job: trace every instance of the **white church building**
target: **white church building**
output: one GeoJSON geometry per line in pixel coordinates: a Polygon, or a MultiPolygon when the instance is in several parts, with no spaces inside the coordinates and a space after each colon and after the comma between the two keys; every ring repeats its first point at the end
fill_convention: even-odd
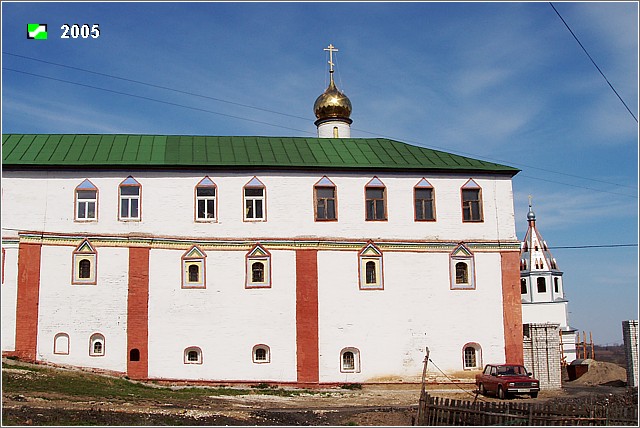
{"type": "MultiPolygon", "coordinates": [[[[170,135],[7,134],[2,136],[2,352],[28,360],[109,370],[137,379],[196,380],[226,383],[269,382],[306,386],[343,383],[408,382],[420,380],[426,348],[439,368],[450,374],[479,369],[484,363],[523,362],[523,302],[562,299],[561,275],[544,256],[531,253],[531,258],[545,263],[541,272],[531,270],[525,281],[548,280],[546,291],[519,292],[521,245],[515,231],[512,179],[519,169],[382,138],[350,138],[351,102],[334,84],[332,63],[329,88],[314,102],[318,138],[170,135]]],[[[534,237],[528,248],[544,252],[542,239],[534,237]]]]}
{"type": "Polygon", "coordinates": [[[552,255],[546,242],[536,227],[536,216],[530,203],[527,215],[528,227],[525,237],[521,244],[521,287],[523,324],[539,324],[546,323],[557,324],[560,332],[560,340],[563,364],[569,364],[576,359],[576,329],[569,325],[568,316],[568,301],[565,296],[563,281],[563,273],[559,268],[556,260],[552,255]]]}

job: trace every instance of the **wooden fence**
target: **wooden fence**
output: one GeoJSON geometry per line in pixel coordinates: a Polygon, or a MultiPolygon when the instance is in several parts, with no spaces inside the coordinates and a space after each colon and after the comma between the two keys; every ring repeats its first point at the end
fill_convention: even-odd
{"type": "Polygon", "coordinates": [[[608,405],[577,405],[537,404],[521,402],[488,402],[457,400],[431,396],[424,390],[420,399],[416,425],[429,426],[499,425],[503,426],[518,425],[552,425],[556,426],[593,425],[623,425],[638,426],[638,406],[608,405]]]}

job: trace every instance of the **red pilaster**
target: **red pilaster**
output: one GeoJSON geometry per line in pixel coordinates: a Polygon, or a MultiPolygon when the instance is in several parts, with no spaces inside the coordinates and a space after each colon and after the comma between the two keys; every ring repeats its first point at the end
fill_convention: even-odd
{"type": "Polygon", "coordinates": [[[502,280],[503,310],[504,337],[505,343],[505,363],[523,364],[523,336],[522,317],[521,296],[520,289],[519,252],[501,252],[502,280]]]}
{"type": "Polygon", "coordinates": [[[41,249],[42,245],[33,243],[20,243],[18,255],[18,275],[17,294],[15,354],[19,357],[31,361],[35,361],[36,357],[38,326],[38,313],[40,277],[41,249]]]}
{"type": "Polygon", "coordinates": [[[130,247],[129,252],[128,301],[127,316],[127,375],[134,379],[146,379],[148,375],[148,310],[149,288],[149,259],[150,249],[146,247],[130,247]],[[131,361],[132,350],[136,349],[139,353],[139,361],[131,361]]]}
{"type": "Polygon", "coordinates": [[[317,250],[297,250],[296,255],[296,333],[297,355],[297,383],[317,384],[319,380],[318,310],[318,281],[317,250]]]}

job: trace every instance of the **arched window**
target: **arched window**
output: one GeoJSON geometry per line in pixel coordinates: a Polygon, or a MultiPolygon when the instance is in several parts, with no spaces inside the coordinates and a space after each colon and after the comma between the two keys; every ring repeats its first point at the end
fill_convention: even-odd
{"type": "Polygon", "coordinates": [[[94,333],[90,338],[90,353],[89,351],[90,356],[104,356],[105,352],[105,340],[103,335],[99,333],[94,333]]]}
{"type": "Polygon", "coordinates": [[[521,294],[527,294],[527,286],[526,279],[522,278],[524,279],[521,279],[521,294]]]}
{"type": "Polygon", "coordinates": [[[339,138],[338,127],[333,127],[333,138],[339,138]]]}
{"type": "Polygon", "coordinates": [[[546,293],[546,279],[542,277],[538,277],[537,280],[537,289],[538,293],[546,293]]]}
{"type": "Polygon", "coordinates": [[[456,274],[456,284],[467,284],[468,282],[468,267],[466,263],[462,262],[458,262],[455,266],[456,274]]]}
{"type": "Polygon", "coordinates": [[[185,349],[184,354],[184,363],[187,364],[202,364],[202,352],[200,348],[196,347],[190,347],[185,349]]]}
{"type": "Polygon", "coordinates": [[[554,291],[555,293],[559,293],[559,280],[556,276],[556,278],[554,278],[554,291]]]}
{"type": "Polygon", "coordinates": [[[130,361],[140,361],[140,353],[139,349],[135,348],[130,350],[130,361]]]}
{"type": "Polygon", "coordinates": [[[264,282],[264,264],[261,262],[256,262],[252,264],[252,282],[256,283],[260,283],[264,282]]]}
{"type": "Polygon", "coordinates": [[[481,348],[479,344],[475,343],[469,343],[464,345],[463,350],[463,367],[465,370],[469,370],[482,368],[481,353],[481,348]]]}
{"type": "Polygon", "coordinates": [[[87,284],[94,285],[97,283],[96,276],[96,272],[97,252],[88,240],[84,239],[73,252],[73,271],[72,284],[87,284]]]}
{"type": "Polygon", "coordinates": [[[206,288],[206,262],[206,255],[198,246],[194,245],[182,256],[182,288],[206,288]]]}
{"type": "Polygon", "coordinates": [[[250,252],[246,256],[246,275],[245,288],[271,288],[271,254],[259,244],[256,244],[250,252]]]}
{"type": "Polygon", "coordinates": [[[86,259],[82,259],[79,263],[79,278],[83,279],[87,279],[91,277],[91,264],[90,260],[86,259]]]}
{"type": "Polygon", "coordinates": [[[359,275],[360,289],[383,290],[383,271],[382,267],[383,259],[383,254],[371,241],[367,246],[362,249],[359,254],[359,275]]]}
{"type": "Polygon", "coordinates": [[[200,278],[199,271],[199,266],[195,264],[191,264],[188,268],[189,276],[189,282],[199,282],[199,276],[200,278]]]}
{"type": "Polygon", "coordinates": [[[256,345],[253,349],[253,363],[270,363],[270,348],[266,345],[256,345]]]}
{"type": "Polygon", "coordinates": [[[354,348],[344,348],[340,354],[340,372],[360,372],[360,354],[358,349],[354,348]]]}
{"type": "Polygon", "coordinates": [[[342,360],[342,365],[344,370],[353,370],[355,367],[355,358],[353,352],[349,351],[343,353],[342,360]]]}
{"type": "Polygon", "coordinates": [[[370,261],[366,262],[366,283],[369,284],[375,284],[376,282],[376,265],[374,261],[370,261]]]}
{"type": "Polygon", "coordinates": [[[54,354],[67,355],[69,354],[69,338],[68,334],[64,333],[57,333],[54,338],[54,354]]]}

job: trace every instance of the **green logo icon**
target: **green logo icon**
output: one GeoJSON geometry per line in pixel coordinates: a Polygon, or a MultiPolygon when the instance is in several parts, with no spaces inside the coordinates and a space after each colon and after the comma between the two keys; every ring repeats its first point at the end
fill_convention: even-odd
{"type": "Polygon", "coordinates": [[[27,24],[27,38],[29,39],[46,40],[48,37],[47,28],[47,24],[27,24]]]}

